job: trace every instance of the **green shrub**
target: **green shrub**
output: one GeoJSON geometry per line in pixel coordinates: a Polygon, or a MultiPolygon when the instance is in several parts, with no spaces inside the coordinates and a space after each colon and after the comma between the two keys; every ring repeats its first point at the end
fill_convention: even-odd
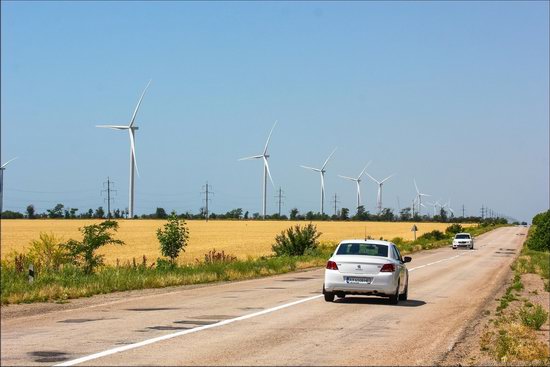
{"type": "Polygon", "coordinates": [[[533,307],[522,307],[519,311],[519,315],[523,325],[531,328],[536,330],[540,330],[540,327],[546,322],[548,318],[548,314],[541,305],[538,304],[533,307]]]}
{"type": "Polygon", "coordinates": [[[419,239],[436,240],[441,240],[445,238],[445,234],[438,230],[434,230],[430,232],[428,232],[420,236],[419,239]]]}
{"type": "Polygon", "coordinates": [[[310,223],[301,228],[300,224],[282,231],[275,239],[276,244],[272,245],[272,249],[277,256],[297,256],[304,255],[308,251],[312,251],[318,247],[317,239],[320,237],[321,233],[317,231],[316,226],[310,223]]]}
{"type": "Polygon", "coordinates": [[[56,237],[53,233],[48,234],[48,233],[41,232],[38,240],[31,241],[30,245],[31,245],[27,255],[30,262],[34,264],[35,269],[50,270],[58,270],[64,264],[70,262],[69,252],[60,239],[56,237]]]}
{"type": "Polygon", "coordinates": [[[463,227],[459,224],[457,223],[455,223],[450,226],[446,228],[446,234],[453,235],[464,231],[463,227]]]}
{"type": "Polygon", "coordinates": [[[99,224],[89,225],[79,229],[83,235],[83,240],[81,241],[70,239],[65,246],[73,261],[77,265],[83,268],[86,274],[90,274],[93,273],[96,267],[103,265],[103,260],[104,256],[95,254],[95,251],[101,247],[108,244],[124,244],[124,242],[113,238],[111,231],[117,231],[118,227],[118,223],[115,221],[108,220],[99,224]]]}
{"type": "Polygon", "coordinates": [[[173,211],[168,219],[167,223],[164,226],[164,230],[159,228],[157,231],[157,237],[159,241],[162,255],[169,258],[173,264],[179,255],[180,251],[185,251],[185,247],[187,244],[189,236],[189,232],[184,220],[177,217],[176,212],[173,211]]]}
{"type": "Polygon", "coordinates": [[[533,226],[531,229],[529,238],[527,241],[527,247],[532,250],[550,252],[550,210],[542,213],[537,214],[533,219],[533,226]]]}

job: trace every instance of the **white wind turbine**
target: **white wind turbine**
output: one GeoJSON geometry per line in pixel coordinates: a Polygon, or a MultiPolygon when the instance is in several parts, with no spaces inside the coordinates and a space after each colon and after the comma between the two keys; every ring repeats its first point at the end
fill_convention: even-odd
{"type": "Polygon", "coordinates": [[[422,202],[422,196],[424,196],[428,197],[432,195],[425,194],[420,192],[419,190],[416,182],[414,178],[413,180],[417,194],[416,198],[418,205],[418,215],[422,214],[421,213],[421,207],[425,207],[424,203],[423,205],[422,202]]]}
{"type": "Polygon", "coordinates": [[[252,156],[239,159],[240,160],[263,159],[264,166],[263,175],[263,179],[262,188],[263,186],[262,211],[264,220],[266,216],[267,192],[267,177],[268,175],[273,187],[274,185],[270,172],[268,162],[269,155],[267,153],[268,147],[272,133],[274,129],[277,124],[276,120],[270,132],[263,151],[261,155],[252,156]]]}
{"type": "Polygon", "coordinates": [[[366,172],[366,173],[374,182],[378,184],[377,203],[377,207],[378,213],[381,213],[382,209],[382,189],[383,183],[395,175],[396,174],[393,174],[380,181],[376,180],[376,179],[366,172]]]}
{"type": "Polygon", "coordinates": [[[336,150],[337,149],[336,147],[328,157],[320,169],[301,165],[301,167],[307,169],[318,172],[320,173],[321,181],[321,214],[324,214],[324,206],[325,192],[324,179],[324,175],[326,171],[325,168],[330,159],[336,150]]]}
{"type": "Polygon", "coordinates": [[[448,202],[441,206],[443,208],[447,207],[447,209],[451,212],[453,217],[454,217],[454,210],[451,208],[450,203],[451,205],[451,201],[449,198],[448,202]]]}
{"type": "Polygon", "coordinates": [[[143,98],[151,82],[151,79],[143,91],[134,111],[130,121],[129,125],[96,125],[96,127],[102,128],[106,128],[118,130],[127,130],[129,134],[130,142],[130,167],[129,190],[129,218],[134,218],[134,169],[139,174],[137,167],[136,159],[135,154],[135,131],[139,129],[135,124],[135,119],[141,104],[143,98]]]}
{"type": "Polygon", "coordinates": [[[357,207],[358,209],[360,205],[361,207],[361,200],[360,183],[362,179],[361,178],[365,172],[366,168],[371,164],[371,161],[369,161],[357,178],[354,178],[346,176],[338,175],[339,177],[356,182],[357,192],[357,207]]]}
{"type": "Polygon", "coordinates": [[[427,204],[433,207],[433,216],[435,217],[437,214],[437,206],[438,206],[442,207],[439,201],[431,202],[426,201],[426,205],[427,204]]]}
{"type": "Polygon", "coordinates": [[[0,215],[1,215],[3,208],[3,173],[5,169],[8,164],[18,158],[16,157],[15,157],[0,166],[0,215]]]}

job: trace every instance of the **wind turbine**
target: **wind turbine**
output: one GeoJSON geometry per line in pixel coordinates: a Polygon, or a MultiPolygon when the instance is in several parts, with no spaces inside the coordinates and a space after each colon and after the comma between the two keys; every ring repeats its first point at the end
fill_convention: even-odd
{"type": "Polygon", "coordinates": [[[378,214],[379,213],[381,213],[382,209],[382,187],[384,182],[395,175],[396,174],[393,174],[380,181],[377,180],[373,177],[367,172],[366,174],[375,182],[378,184],[377,203],[378,214]]]}
{"type": "Polygon", "coordinates": [[[320,173],[321,181],[321,213],[323,216],[324,212],[324,206],[325,192],[324,179],[324,175],[326,171],[325,169],[327,164],[337,148],[336,147],[328,157],[320,169],[301,165],[300,167],[314,171],[318,172],[320,173]]]}
{"type": "Polygon", "coordinates": [[[434,202],[425,202],[429,205],[433,207],[433,216],[435,217],[437,214],[437,206],[438,206],[442,207],[440,203],[438,202],[440,201],[436,201],[434,202]]]}
{"type": "Polygon", "coordinates": [[[422,202],[422,196],[424,196],[428,197],[432,195],[425,194],[420,192],[416,183],[415,179],[413,179],[415,187],[417,194],[416,198],[419,205],[418,206],[418,213],[420,217],[421,211],[421,207],[423,206],[425,207],[424,203],[423,205],[422,202]]]}
{"type": "Polygon", "coordinates": [[[102,128],[106,128],[118,130],[127,130],[129,134],[130,142],[130,167],[129,190],[129,217],[132,218],[134,217],[134,168],[137,172],[139,177],[139,172],[137,168],[135,153],[135,131],[139,129],[135,124],[135,120],[143,98],[151,82],[151,79],[143,91],[134,111],[130,121],[129,125],[96,125],[96,127],[102,128]]]}
{"type": "Polygon", "coordinates": [[[454,211],[450,206],[451,200],[449,199],[447,203],[446,203],[442,206],[440,207],[442,208],[447,207],[452,214],[453,218],[454,216],[454,211]]]}
{"type": "Polygon", "coordinates": [[[18,158],[16,157],[15,157],[0,166],[0,217],[3,209],[3,173],[5,169],[5,168],[8,164],[18,158]]]}
{"type": "Polygon", "coordinates": [[[361,204],[361,199],[360,186],[361,178],[365,172],[366,168],[371,164],[370,160],[365,167],[363,169],[357,178],[354,178],[346,176],[338,175],[339,177],[356,182],[357,192],[357,208],[362,205],[361,204]]]}
{"type": "Polygon", "coordinates": [[[268,147],[272,133],[274,129],[277,124],[276,120],[270,132],[263,151],[261,155],[252,156],[239,159],[239,160],[262,159],[264,164],[263,177],[263,194],[262,203],[263,207],[262,208],[263,218],[266,219],[267,187],[267,177],[268,175],[273,187],[274,185],[270,172],[268,162],[269,155],[267,153],[268,147]]]}

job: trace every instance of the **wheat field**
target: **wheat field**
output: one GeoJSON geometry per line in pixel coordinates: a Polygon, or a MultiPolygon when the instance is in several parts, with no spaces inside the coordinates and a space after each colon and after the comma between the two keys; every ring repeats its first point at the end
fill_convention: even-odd
{"type": "MultiPolygon", "coordinates": [[[[197,258],[202,259],[204,254],[213,248],[224,251],[240,258],[255,257],[271,254],[271,247],[277,234],[292,225],[299,224],[303,225],[309,222],[279,221],[203,221],[191,220],[187,222],[190,234],[190,240],[185,252],[180,255],[180,263],[192,262],[197,258]]],[[[6,258],[14,251],[23,252],[27,249],[31,240],[38,238],[40,232],[50,232],[65,240],[72,238],[80,240],[81,236],[77,228],[101,221],[99,220],[47,220],[1,220],[1,257],[6,258]]],[[[101,249],[99,253],[106,254],[106,263],[115,264],[118,258],[121,263],[131,261],[134,256],[139,263],[144,254],[151,262],[161,255],[155,231],[164,225],[165,220],[118,220],[120,227],[115,237],[124,241],[125,245],[120,246],[110,245],[101,249]]],[[[412,239],[414,234],[410,231],[413,223],[403,222],[313,222],[322,234],[319,240],[323,242],[338,242],[344,239],[365,238],[365,233],[373,238],[391,239],[397,237],[412,239]]],[[[434,230],[444,231],[448,224],[442,223],[419,223],[417,235],[434,230]]]]}

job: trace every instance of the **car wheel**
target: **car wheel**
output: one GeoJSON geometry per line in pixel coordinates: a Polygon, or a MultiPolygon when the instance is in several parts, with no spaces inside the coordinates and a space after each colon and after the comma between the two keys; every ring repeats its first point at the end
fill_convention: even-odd
{"type": "Polygon", "coordinates": [[[398,282],[397,288],[395,294],[391,295],[389,298],[389,302],[391,305],[395,305],[398,304],[399,300],[399,291],[400,285],[398,282]]]}
{"type": "Polygon", "coordinates": [[[333,292],[329,292],[325,291],[325,289],[323,285],[323,290],[324,298],[326,302],[333,302],[335,297],[334,293],[333,292]]]}
{"type": "Polygon", "coordinates": [[[472,246],[471,244],[470,250],[473,250],[474,248],[473,244],[472,246]]]}
{"type": "Polygon", "coordinates": [[[408,280],[403,294],[399,295],[399,300],[403,301],[407,301],[408,297],[408,280]]]}
{"type": "Polygon", "coordinates": [[[338,293],[335,295],[339,298],[343,298],[342,299],[346,297],[346,294],[344,293],[338,293]]]}

